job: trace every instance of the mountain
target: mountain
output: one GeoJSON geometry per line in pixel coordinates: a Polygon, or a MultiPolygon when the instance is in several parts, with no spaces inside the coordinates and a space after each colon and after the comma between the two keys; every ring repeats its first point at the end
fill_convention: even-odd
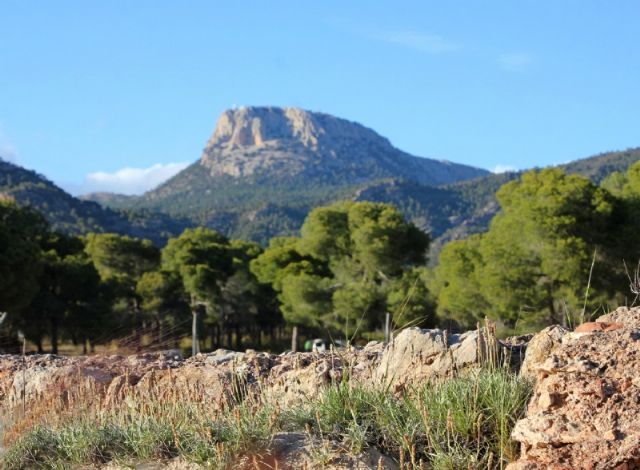
{"type": "MultiPolygon", "coordinates": [[[[486,230],[491,219],[499,210],[494,194],[502,184],[518,177],[520,173],[491,174],[476,168],[412,156],[393,147],[388,140],[361,125],[320,113],[313,113],[292,108],[244,108],[224,112],[200,159],[165,183],[141,196],[125,196],[107,193],[89,195],[82,199],[75,198],[40,175],[0,159],[0,196],[8,196],[23,204],[30,204],[45,215],[55,229],[80,235],[89,231],[122,233],[151,239],[159,244],[189,226],[206,225],[235,238],[250,239],[265,243],[273,236],[296,234],[307,214],[312,208],[339,200],[367,200],[395,204],[410,220],[433,236],[432,257],[445,242],[486,230]]],[[[640,158],[640,148],[602,154],[561,165],[567,172],[580,174],[598,182],[614,171],[624,171],[640,158]]]]}
{"type": "Polygon", "coordinates": [[[385,138],[362,125],[326,114],[306,111],[296,108],[247,107],[224,111],[199,160],[157,188],[131,200],[101,195],[99,200],[113,207],[158,211],[175,216],[187,217],[195,222],[215,228],[235,237],[247,237],[263,242],[275,234],[291,234],[296,232],[305,216],[312,208],[341,199],[353,198],[367,185],[388,180],[408,180],[426,187],[434,187],[489,174],[485,170],[464,165],[413,156],[396,148],[385,138]]]}
{"type": "Polygon", "coordinates": [[[569,173],[578,174],[588,178],[599,184],[606,177],[614,172],[623,172],[634,163],[640,159],[640,148],[632,148],[623,151],[609,152],[603,153],[587,158],[577,160],[559,166],[569,173]]]}
{"type": "MultiPolygon", "coordinates": [[[[160,212],[214,228],[230,236],[266,243],[271,236],[296,234],[308,212],[315,207],[343,199],[385,202],[397,205],[416,225],[432,234],[434,251],[447,241],[485,230],[499,208],[494,194],[501,185],[519,176],[519,172],[495,175],[477,168],[413,156],[395,148],[388,140],[362,125],[332,116],[293,108],[249,107],[224,111],[199,160],[160,186],[139,197],[100,194],[89,198],[111,207],[160,212]]],[[[620,152],[610,152],[562,165],[566,171],[583,175],[597,182],[613,171],[623,171],[632,163],[640,159],[640,148],[620,152]]]]}
{"type": "Polygon", "coordinates": [[[393,147],[389,141],[372,130],[359,124],[326,114],[310,112],[296,108],[247,107],[234,110],[227,110],[221,115],[215,130],[204,151],[200,163],[208,172],[211,178],[230,176],[238,181],[267,178],[324,181],[335,184],[336,179],[353,184],[384,177],[405,177],[413,179],[422,184],[434,186],[480,176],[488,171],[463,165],[412,156],[393,147]]]}
{"type": "Polygon", "coordinates": [[[72,196],[41,175],[0,159],[0,197],[14,199],[18,204],[31,206],[44,215],[54,230],[76,235],[92,232],[112,232],[150,239],[156,243],[161,244],[169,237],[181,233],[184,228],[192,224],[188,221],[170,217],[164,214],[155,214],[148,211],[128,211],[106,208],[92,201],[84,201],[72,196]]]}

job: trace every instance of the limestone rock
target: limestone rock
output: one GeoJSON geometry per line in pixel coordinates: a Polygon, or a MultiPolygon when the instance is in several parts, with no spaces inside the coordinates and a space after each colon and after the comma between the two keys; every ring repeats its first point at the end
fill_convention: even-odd
{"type": "Polygon", "coordinates": [[[598,322],[621,323],[630,328],[640,329],[640,307],[620,307],[608,314],[603,315],[595,320],[598,322]]]}
{"type": "Polygon", "coordinates": [[[563,337],[570,331],[558,325],[553,325],[542,330],[538,333],[534,335],[527,345],[525,357],[520,370],[520,374],[525,377],[532,379],[537,378],[537,369],[561,343],[563,337]]]}
{"type": "MultiPolygon", "coordinates": [[[[568,335],[538,367],[539,375],[525,418],[516,423],[512,437],[521,443],[521,458],[509,466],[509,470],[526,469],[605,469],[640,468],[640,421],[636,418],[640,411],[640,379],[637,374],[640,369],[640,333],[633,326],[568,335]]],[[[607,320],[621,321],[619,316],[608,316],[607,320]]]]}
{"type": "Polygon", "coordinates": [[[361,182],[371,180],[372,168],[388,177],[406,177],[431,186],[482,175],[485,171],[462,165],[412,156],[393,147],[389,141],[372,130],[360,124],[326,114],[295,108],[265,107],[242,107],[224,111],[219,119],[214,132],[203,152],[200,163],[214,177],[252,178],[256,176],[296,176],[301,175],[305,178],[323,178],[324,174],[339,172],[345,177],[361,182]]]}
{"type": "Polygon", "coordinates": [[[427,330],[414,327],[402,330],[385,349],[373,377],[376,382],[401,388],[409,384],[418,384],[422,382],[450,375],[454,369],[459,370],[478,364],[481,357],[479,350],[479,335],[477,331],[471,331],[460,334],[454,334],[450,335],[445,331],[437,329],[427,330]]]}

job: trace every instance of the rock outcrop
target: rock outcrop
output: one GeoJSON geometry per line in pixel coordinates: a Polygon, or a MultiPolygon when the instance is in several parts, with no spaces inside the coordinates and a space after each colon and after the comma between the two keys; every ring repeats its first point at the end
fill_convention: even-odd
{"type": "Polygon", "coordinates": [[[516,424],[512,436],[522,446],[520,459],[509,466],[510,470],[563,469],[615,469],[619,470],[640,468],[640,422],[637,418],[640,408],[640,320],[640,309],[622,308],[600,318],[593,324],[585,324],[569,334],[556,329],[553,334],[545,333],[552,339],[538,341],[546,347],[539,349],[551,351],[544,361],[539,360],[544,354],[536,354],[536,360],[530,360],[527,373],[535,373],[537,380],[533,396],[529,404],[526,417],[516,424]]]}
{"type": "Polygon", "coordinates": [[[406,386],[449,376],[455,371],[462,370],[479,363],[482,357],[486,357],[486,345],[482,342],[478,331],[469,331],[462,334],[449,334],[445,331],[437,329],[431,330],[425,330],[418,328],[407,328],[400,333],[388,347],[384,349],[379,363],[375,369],[373,376],[374,382],[400,389],[406,386]]]}
{"type": "Polygon", "coordinates": [[[224,111],[201,157],[200,164],[207,168],[212,177],[227,176],[236,178],[255,177],[295,176],[323,181],[323,175],[339,174],[352,182],[363,182],[378,178],[407,178],[429,185],[438,185],[471,178],[487,174],[484,170],[463,165],[412,156],[393,147],[389,141],[372,130],[360,124],[326,114],[295,108],[265,107],[243,107],[224,111]]]}

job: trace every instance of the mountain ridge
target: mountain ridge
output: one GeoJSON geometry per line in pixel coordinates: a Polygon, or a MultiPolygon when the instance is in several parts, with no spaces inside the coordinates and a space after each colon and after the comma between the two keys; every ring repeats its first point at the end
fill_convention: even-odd
{"type": "MultiPolygon", "coordinates": [[[[367,200],[394,204],[419,227],[432,235],[434,252],[447,241],[486,230],[491,219],[499,209],[494,193],[502,184],[518,177],[522,172],[496,174],[464,165],[412,156],[394,147],[388,140],[365,126],[322,113],[313,113],[295,108],[252,107],[226,111],[220,118],[199,159],[184,170],[142,196],[125,196],[103,192],[76,199],[40,175],[0,159],[0,193],[22,204],[29,204],[46,215],[54,229],[74,234],[111,231],[150,239],[159,244],[190,226],[205,225],[234,238],[252,239],[264,244],[274,235],[296,235],[309,210],[340,200],[367,200]],[[287,165],[296,158],[297,165],[287,165]]],[[[621,151],[603,153],[561,165],[567,172],[581,174],[599,182],[613,171],[623,171],[634,162],[640,160],[640,147],[621,151]]]]}
{"type": "Polygon", "coordinates": [[[161,214],[153,214],[147,211],[125,211],[104,207],[94,201],[84,200],[74,197],[37,172],[23,168],[0,158],[0,197],[13,200],[21,205],[29,205],[44,215],[54,230],[74,235],[80,235],[90,232],[115,232],[142,238],[148,238],[160,245],[169,237],[177,235],[191,223],[161,214]]]}

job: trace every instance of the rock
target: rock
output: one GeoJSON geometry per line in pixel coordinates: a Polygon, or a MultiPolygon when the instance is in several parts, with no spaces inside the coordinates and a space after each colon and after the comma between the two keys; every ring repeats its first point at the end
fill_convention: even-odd
{"type": "Polygon", "coordinates": [[[534,335],[527,345],[525,357],[520,370],[520,374],[524,377],[532,379],[537,379],[537,369],[561,343],[562,338],[570,331],[558,325],[554,325],[546,328],[534,335]]]}
{"type": "Polygon", "coordinates": [[[218,120],[215,130],[203,152],[198,168],[203,167],[210,177],[231,177],[240,180],[257,176],[276,177],[316,178],[327,172],[341,174],[343,178],[359,182],[370,181],[372,168],[379,174],[384,174],[390,177],[409,177],[413,180],[434,186],[483,175],[486,171],[467,166],[412,156],[393,147],[389,141],[372,130],[360,124],[326,114],[295,108],[265,107],[241,107],[224,111],[218,120]]]}
{"type": "MultiPolygon", "coordinates": [[[[254,390],[266,398],[273,397],[283,406],[299,403],[319,396],[327,388],[348,379],[350,385],[370,387],[391,386],[393,390],[449,376],[458,371],[475,368],[488,354],[489,348],[478,331],[450,335],[445,331],[410,328],[400,332],[390,345],[372,341],[363,348],[350,348],[319,353],[292,353],[277,355],[252,351],[243,353],[221,349],[208,354],[200,354],[184,360],[172,351],[124,356],[61,357],[57,356],[0,356],[0,407],[10,412],[22,406],[23,400],[32,424],[49,413],[52,406],[64,408],[71,402],[85,400],[103,407],[119,406],[128,394],[156,397],[161,400],[175,402],[182,401],[205,400],[215,407],[227,406],[230,398],[241,400],[254,390]]],[[[330,458],[324,469],[375,469],[380,461],[384,468],[398,468],[391,459],[372,450],[355,457],[346,456],[336,443],[331,443],[330,458]]],[[[315,468],[313,452],[298,451],[290,451],[290,461],[295,462],[290,468],[300,468],[306,461],[309,468],[315,468]]],[[[274,442],[274,455],[287,455],[286,442],[299,437],[279,436],[274,442]]],[[[312,442],[304,435],[306,448],[314,450],[323,443],[312,442]]],[[[144,463],[135,468],[159,468],[165,464],[144,463]]],[[[177,460],[170,463],[176,468],[182,468],[183,462],[177,460]]],[[[557,400],[550,395],[549,401],[555,404],[557,400]]]]}
{"type": "Polygon", "coordinates": [[[402,330],[384,350],[379,364],[376,369],[373,378],[375,382],[393,386],[400,389],[410,384],[418,384],[425,381],[448,376],[455,370],[461,370],[471,366],[476,366],[482,357],[486,356],[486,352],[481,353],[479,347],[479,336],[478,331],[471,331],[461,334],[450,335],[445,331],[437,329],[427,330],[414,327],[402,330]]]}
{"type": "Polygon", "coordinates": [[[208,365],[214,365],[212,366],[223,364],[232,361],[238,361],[244,358],[245,353],[222,349],[220,349],[208,354],[204,354],[200,355],[204,358],[204,362],[208,365]]]}
{"type": "Polygon", "coordinates": [[[620,323],[630,328],[640,329],[640,307],[620,307],[608,314],[606,314],[596,319],[597,322],[620,323]]]}
{"type": "MultiPolygon", "coordinates": [[[[574,469],[591,469],[640,468],[640,421],[636,418],[640,411],[640,376],[640,333],[635,329],[633,321],[611,328],[605,325],[589,332],[567,335],[543,363],[538,365],[539,376],[525,418],[516,423],[511,437],[522,444],[520,460],[507,467],[512,470],[559,468],[574,469]]],[[[622,323],[619,316],[609,317],[616,322],[602,323],[622,323]]]]}
{"type": "Polygon", "coordinates": [[[599,321],[595,322],[590,322],[584,323],[578,326],[574,331],[574,333],[589,333],[599,331],[599,332],[612,331],[624,327],[623,323],[615,322],[606,322],[599,321]]]}
{"type": "Polygon", "coordinates": [[[339,444],[310,437],[306,434],[297,432],[284,432],[273,435],[272,444],[269,452],[242,456],[233,464],[233,468],[240,470],[269,469],[293,470],[321,468],[325,470],[394,470],[399,469],[398,464],[392,459],[373,449],[369,449],[358,455],[348,455],[339,444]]]}

